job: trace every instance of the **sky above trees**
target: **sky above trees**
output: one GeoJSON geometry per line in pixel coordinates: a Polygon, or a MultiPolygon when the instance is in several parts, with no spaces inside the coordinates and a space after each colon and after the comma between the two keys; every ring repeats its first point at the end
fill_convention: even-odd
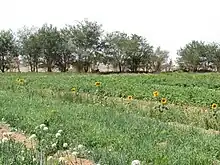
{"type": "Polygon", "coordinates": [[[134,33],[146,37],[148,41],[156,47],[159,46],[169,51],[172,58],[176,57],[177,50],[192,40],[202,40],[208,42],[220,42],[220,25],[218,18],[220,11],[218,8],[220,1],[216,0],[134,0],[104,0],[52,0],[0,0],[1,4],[1,11],[0,9],[1,20],[0,29],[6,29],[10,28],[15,31],[25,25],[28,26],[34,25],[39,27],[45,23],[50,23],[58,27],[62,27],[66,24],[71,24],[78,20],[81,20],[85,18],[96,21],[101,24],[103,24],[103,29],[109,32],[117,30],[126,32],[127,33],[134,33]]]}

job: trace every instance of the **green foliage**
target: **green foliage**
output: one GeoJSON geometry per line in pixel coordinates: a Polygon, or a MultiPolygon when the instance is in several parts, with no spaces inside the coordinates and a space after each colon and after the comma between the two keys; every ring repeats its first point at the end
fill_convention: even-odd
{"type": "MultiPolygon", "coordinates": [[[[218,113],[216,112],[217,118],[213,117],[213,112],[210,108],[211,103],[218,103],[218,75],[214,74],[203,74],[199,75],[191,74],[168,74],[146,75],[113,75],[109,76],[74,74],[54,74],[43,73],[41,74],[7,74],[3,76],[0,82],[0,101],[1,109],[0,118],[4,118],[12,127],[16,127],[23,130],[28,134],[34,134],[48,140],[42,142],[42,146],[49,146],[56,142],[54,136],[60,128],[63,131],[62,141],[57,143],[60,148],[64,142],[68,143],[69,150],[76,152],[79,157],[85,157],[97,163],[106,164],[130,164],[132,160],[138,159],[144,164],[211,164],[219,161],[219,149],[220,141],[219,136],[204,129],[209,128],[220,130],[220,126],[218,113]],[[48,127],[47,133],[35,127],[43,123],[48,127]],[[16,83],[17,77],[25,79],[23,86],[16,83]],[[162,106],[160,102],[162,97],[167,98],[167,104],[162,106]],[[155,99],[152,92],[156,90],[159,91],[159,96],[155,99]],[[78,144],[82,144],[87,150],[77,149],[78,144]],[[134,99],[128,102],[126,98],[128,95],[132,95],[134,99]],[[202,112],[202,105],[207,106],[207,113],[202,112]],[[73,87],[77,88],[75,94],[70,90],[73,87]],[[99,87],[95,86],[95,82],[102,82],[99,87]],[[124,95],[125,99],[116,97],[120,94],[124,95]],[[170,103],[184,104],[182,106],[176,105],[170,103]],[[192,106],[194,103],[196,107],[192,106]],[[216,91],[212,90],[213,87],[216,91]]],[[[43,147],[48,150],[48,154],[54,152],[47,147],[43,147]]]]}
{"type": "Polygon", "coordinates": [[[118,31],[114,32],[113,32],[106,35],[105,40],[106,46],[105,46],[106,60],[107,63],[112,63],[114,60],[114,66],[119,68],[119,72],[123,72],[122,71],[125,66],[126,60],[126,51],[128,48],[128,47],[127,43],[129,42],[129,38],[127,34],[126,33],[122,33],[118,31]]]}
{"type": "Polygon", "coordinates": [[[52,72],[53,69],[57,69],[62,72],[67,72],[71,67],[75,69],[79,72],[97,72],[100,64],[104,64],[109,67],[111,66],[122,72],[126,71],[137,72],[140,70],[148,72],[149,71],[161,71],[167,68],[167,64],[168,52],[158,49],[154,52],[153,47],[147,40],[146,38],[135,34],[129,35],[123,32],[116,31],[105,35],[101,25],[94,21],[90,21],[86,19],[83,20],[71,25],[67,25],[63,28],[58,29],[58,28],[52,25],[44,24],[41,28],[33,27],[24,27],[18,30],[16,36],[10,31],[2,31],[0,38],[1,44],[0,51],[2,59],[2,71],[5,71],[5,68],[17,68],[20,72],[20,61],[25,66],[30,66],[30,72],[38,72],[39,68],[47,68],[47,72],[52,72]],[[19,55],[23,58],[19,61],[12,61],[11,58],[19,55]],[[6,64],[10,61],[13,65],[6,64]]]}
{"type": "Polygon", "coordinates": [[[76,56],[75,64],[78,70],[79,71],[83,70],[87,73],[92,65],[96,65],[97,61],[99,61],[101,45],[101,37],[103,32],[102,27],[102,25],[100,25],[96,22],[92,22],[87,20],[82,20],[84,21],[79,22],[75,25],[69,25],[65,28],[67,29],[69,33],[70,39],[74,48],[73,52],[77,55],[76,56]]]}
{"type": "Polygon", "coordinates": [[[21,30],[20,28],[17,34],[19,46],[19,53],[22,55],[23,59],[23,63],[28,64],[30,67],[31,72],[35,72],[34,71],[38,72],[38,68],[40,63],[41,63],[40,57],[42,57],[41,45],[38,33],[37,32],[38,28],[34,27],[29,28],[24,26],[21,30]]]}
{"type": "Polygon", "coordinates": [[[216,71],[214,70],[220,71],[220,62],[219,64],[220,58],[219,60],[220,50],[219,45],[216,43],[210,43],[206,44],[205,42],[194,41],[193,39],[193,41],[187,44],[186,45],[185,47],[178,50],[178,54],[179,56],[177,61],[181,69],[188,71],[193,71],[193,72],[201,70],[204,71],[216,71]]]}
{"type": "Polygon", "coordinates": [[[105,58],[105,63],[110,63],[114,62],[114,66],[119,68],[120,73],[126,69],[130,69],[133,72],[137,72],[138,68],[142,67],[145,68],[150,62],[151,57],[153,53],[153,47],[148,44],[145,38],[142,37],[134,34],[130,36],[127,35],[127,34],[116,31],[117,32],[113,32],[106,35],[105,40],[106,45],[105,48],[106,57],[105,58]]]}
{"type": "Polygon", "coordinates": [[[54,66],[56,56],[58,56],[60,52],[59,51],[61,39],[60,33],[58,29],[52,25],[51,24],[49,25],[45,24],[39,29],[38,33],[39,37],[39,42],[41,45],[42,46],[41,49],[43,53],[43,55],[44,61],[47,67],[47,71],[50,72],[52,72],[53,64],[54,66]]]}
{"type": "Polygon", "coordinates": [[[25,165],[36,165],[36,163],[34,159],[34,154],[23,145],[11,140],[6,142],[1,142],[0,157],[0,163],[3,164],[8,164],[25,165]]]}
{"type": "Polygon", "coordinates": [[[17,46],[16,44],[14,35],[12,31],[10,30],[4,31],[6,30],[1,30],[0,33],[0,69],[3,73],[4,72],[8,69],[9,69],[10,64],[13,58],[14,57],[18,56],[17,51],[17,46]]]}

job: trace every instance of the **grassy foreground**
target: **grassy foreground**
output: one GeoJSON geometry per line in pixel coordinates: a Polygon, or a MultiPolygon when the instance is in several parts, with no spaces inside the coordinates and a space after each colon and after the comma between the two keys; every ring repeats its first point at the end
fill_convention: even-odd
{"type": "MultiPolygon", "coordinates": [[[[63,130],[62,141],[68,143],[68,149],[72,150],[80,144],[84,146],[89,151],[83,156],[97,163],[113,165],[130,165],[132,160],[138,159],[144,164],[209,164],[217,163],[220,158],[219,148],[220,142],[220,136],[213,133],[202,131],[208,128],[219,129],[219,120],[213,118],[211,113],[201,113],[199,106],[206,106],[208,110],[212,102],[218,103],[218,81],[219,75],[209,74],[196,75],[186,74],[134,75],[113,75],[109,76],[91,75],[63,74],[54,74],[41,73],[37,74],[9,74],[1,75],[0,85],[0,118],[2,118],[13,127],[23,130],[29,135],[36,133],[35,127],[46,122],[48,125],[48,131],[44,134],[56,134],[57,130],[63,130]],[[168,101],[168,110],[160,112],[154,107],[161,104],[151,95],[154,90],[160,91],[160,97],[166,97],[168,101]],[[126,97],[130,95],[139,100],[132,100],[128,105],[128,102],[114,97],[126,97]],[[20,85],[16,83],[16,78],[22,78],[26,81],[20,85]],[[187,104],[188,111],[178,104],[187,104]],[[70,89],[75,86],[77,92],[73,94],[70,89]],[[102,83],[100,87],[93,86],[98,81],[102,83]],[[199,108],[191,108],[190,105],[195,105],[199,108]],[[179,105],[169,105],[171,103],[175,103],[179,105]],[[185,125],[180,127],[180,123],[185,125]]],[[[16,145],[15,149],[11,149],[6,152],[4,147],[1,148],[0,153],[4,159],[11,157],[15,151],[19,153],[16,149],[16,145]]],[[[45,138],[48,146],[53,144],[51,138],[45,138]]]]}

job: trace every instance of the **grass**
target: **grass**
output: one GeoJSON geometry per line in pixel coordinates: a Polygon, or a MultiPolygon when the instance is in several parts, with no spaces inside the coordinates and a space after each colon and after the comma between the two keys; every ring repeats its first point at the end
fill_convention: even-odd
{"type": "Polygon", "coordinates": [[[13,141],[9,141],[9,142],[1,144],[0,157],[0,163],[3,164],[8,164],[25,165],[36,165],[36,162],[34,162],[33,158],[35,155],[30,151],[25,148],[22,144],[16,143],[13,141]]]}
{"type": "Polygon", "coordinates": [[[82,74],[83,75],[58,73],[30,74],[26,73],[21,75],[12,74],[2,77],[1,81],[1,85],[5,88],[11,88],[11,83],[17,77],[23,78],[28,81],[28,86],[32,88],[45,89],[50,89],[54,91],[62,90],[69,91],[72,87],[76,87],[78,91],[83,92],[88,92],[93,94],[97,91],[94,87],[95,82],[98,81],[102,82],[102,86],[103,90],[98,93],[106,96],[119,97],[126,97],[129,95],[133,95],[137,99],[143,100],[144,99],[148,100],[152,100],[152,92],[156,90],[160,91],[161,97],[164,96],[170,100],[168,101],[177,104],[186,104],[198,106],[209,106],[213,102],[220,103],[218,99],[220,95],[219,88],[220,90],[220,83],[219,81],[220,75],[216,74],[187,74],[183,73],[179,74],[169,74],[147,75],[137,75],[133,76],[129,75],[114,75],[106,76],[82,74]]]}
{"type": "MultiPolygon", "coordinates": [[[[125,75],[121,76],[115,75],[108,76],[92,75],[62,74],[57,73],[47,74],[48,73],[36,74],[25,74],[5,74],[0,81],[0,118],[4,118],[11,126],[25,131],[28,136],[36,132],[35,127],[46,122],[49,129],[46,134],[54,136],[59,129],[63,130],[62,141],[68,143],[69,150],[71,150],[80,144],[83,144],[89,152],[83,156],[97,163],[113,165],[123,164],[124,165],[130,164],[132,160],[137,159],[144,164],[211,164],[220,160],[219,146],[220,144],[220,136],[212,133],[207,133],[201,129],[213,128],[219,130],[219,120],[213,119],[211,111],[207,113],[202,113],[200,106],[206,106],[212,103],[212,98],[218,99],[218,89],[211,95],[205,94],[213,88],[212,82],[207,81],[212,78],[214,83],[217,84],[218,75],[209,74],[193,75],[189,74],[145,75],[131,76],[125,75]],[[153,90],[158,90],[162,96],[168,98],[168,109],[161,113],[154,107],[160,104],[152,95],[153,90]],[[126,96],[131,95],[137,99],[128,104],[128,102],[116,97],[120,95],[126,96]],[[23,78],[27,82],[23,85],[19,85],[15,82],[18,77],[23,78]],[[101,87],[97,89],[94,84],[97,80],[102,83],[101,87]],[[69,91],[75,86],[79,94],[73,94],[69,91]],[[189,90],[194,98],[191,100],[187,97],[189,90]],[[181,82],[187,84],[186,87],[180,86],[181,82]],[[179,104],[188,105],[188,110],[179,104]],[[193,88],[192,83],[199,85],[193,88]],[[184,123],[183,127],[178,126],[184,123]],[[193,82],[189,82],[190,78],[193,82]],[[169,103],[176,103],[177,105],[169,103]],[[176,124],[169,124],[173,122],[176,124]]],[[[54,141],[53,137],[45,137],[47,145],[51,146],[54,141]]],[[[11,157],[11,154],[3,151],[6,149],[1,149],[1,153],[4,153],[4,158],[11,157]]],[[[18,152],[16,149],[11,149],[11,153],[18,152]]]]}

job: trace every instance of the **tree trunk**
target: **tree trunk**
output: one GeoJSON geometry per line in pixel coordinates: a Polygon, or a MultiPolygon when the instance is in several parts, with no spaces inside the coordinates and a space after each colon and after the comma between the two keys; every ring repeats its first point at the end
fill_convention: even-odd
{"type": "Polygon", "coordinates": [[[49,59],[47,61],[47,70],[48,72],[52,72],[52,61],[53,60],[49,59]]]}
{"type": "Polygon", "coordinates": [[[87,73],[89,69],[89,67],[88,66],[84,66],[84,71],[87,73]]]}
{"type": "Polygon", "coordinates": [[[4,64],[1,69],[2,73],[6,72],[5,71],[5,69],[4,64]]]}
{"type": "Polygon", "coordinates": [[[34,72],[34,67],[32,63],[33,62],[29,62],[31,72],[34,72]]]}
{"type": "Polygon", "coordinates": [[[48,72],[52,72],[52,68],[51,65],[48,65],[47,70],[48,72]]]}
{"type": "Polygon", "coordinates": [[[119,65],[119,72],[122,72],[122,67],[120,62],[119,65]]]}
{"type": "Polygon", "coordinates": [[[4,55],[2,55],[1,58],[0,70],[1,70],[3,74],[5,71],[5,62],[4,55]]]}
{"type": "Polygon", "coordinates": [[[20,65],[17,66],[18,72],[21,72],[20,67],[20,65]]]}
{"type": "Polygon", "coordinates": [[[193,72],[197,72],[197,66],[194,66],[193,68],[193,72]]]}
{"type": "Polygon", "coordinates": [[[69,70],[65,67],[63,67],[63,72],[67,72],[69,70]]]}
{"type": "Polygon", "coordinates": [[[65,64],[59,64],[59,70],[62,72],[67,72],[68,69],[67,68],[65,64]]]}
{"type": "Polygon", "coordinates": [[[16,66],[18,70],[18,72],[22,72],[20,70],[20,61],[18,57],[16,58],[15,59],[16,66]]]}
{"type": "Polygon", "coordinates": [[[36,72],[38,72],[38,63],[36,62],[35,64],[36,72]]]}
{"type": "Polygon", "coordinates": [[[220,72],[220,65],[217,65],[217,72],[220,72]]]}

